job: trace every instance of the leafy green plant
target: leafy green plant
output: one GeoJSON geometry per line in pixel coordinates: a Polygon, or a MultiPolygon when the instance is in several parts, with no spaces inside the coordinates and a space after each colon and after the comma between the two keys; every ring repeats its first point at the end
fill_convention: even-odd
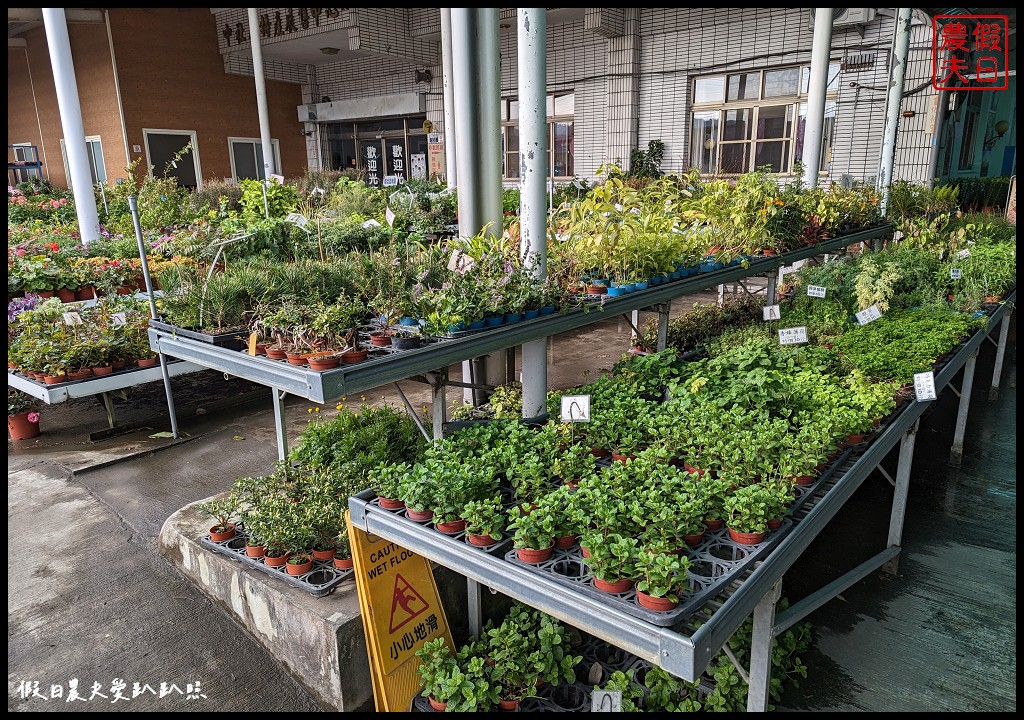
{"type": "Polygon", "coordinates": [[[636,556],[636,568],[639,578],[636,584],[636,590],[654,597],[664,598],[673,602],[679,602],[679,594],[685,590],[687,572],[690,566],[690,560],[685,556],[680,556],[673,552],[656,552],[649,549],[642,549],[636,556]]]}
{"type": "Polygon", "coordinates": [[[461,516],[466,522],[466,533],[474,535],[485,535],[496,541],[502,540],[506,519],[500,496],[493,496],[486,498],[468,501],[463,505],[461,516]]]}
{"type": "Polygon", "coordinates": [[[552,547],[556,533],[556,519],[550,507],[543,507],[539,506],[524,513],[520,506],[513,506],[507,513],[507,528],[513,535],[514,547],[520,548],[540,550],[552,547]]]}

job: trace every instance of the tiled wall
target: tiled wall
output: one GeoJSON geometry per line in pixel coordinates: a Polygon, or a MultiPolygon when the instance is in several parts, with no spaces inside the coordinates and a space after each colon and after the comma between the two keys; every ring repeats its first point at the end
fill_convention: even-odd
{"type": "MultiPolygon", "coordinates": [[[[689,162],[689,85],[694,75],[810,62],[813,23],[806,8],[588,8],[585,18],[548,26],[548,91],[573,90],[576,94],[575,134],[577,174],[591,178],[602,163],[610,162],[626,168],[633,148],[646,148],[649,140],[661,140],[666,148],[662,169],[670,173],[686,171],[689,162]]],[[[443,93],[440,41],[440,12],[435,8],[387,10],[351,9],[342,11],[334,26],[351,28],[353,41],[377,55],[315,67],[315,82],[308,82],[309,68],[267,64],[268,78],[303,83],[303,96],[309,103],[326,94],[334,100],[413,92],[425,93],[428,117],[438,131],[444,132],[443,93]],[[416,70],[431,70],[431,83],[416,82],[416,70]]],[[[885,108],[894,25],[893,10],[863,27],[833,29],[831,60],[842,62],[854,57],[871,60],[841,73],[835,143],[827,169],[832,179],[872,180],[877,176],[885,119],[885,108]]],[[[931,36],[928,25],[915,25],[908,65],[904,109],[915,111],[912,118],[900,118],[896,176],[922,182],[927,178],[935,93],[929,85],[931,36]]],[[[500,9],[499,19],[514,26],[500,34],[502,96],[517,95],[515,9],[500,9]]],[[[252,72],[243,56],[229,61],[229,72],[252,72]]],[[[244,19],[244,9],[230,9],[220,15],[239,14],[244,19]]]]}

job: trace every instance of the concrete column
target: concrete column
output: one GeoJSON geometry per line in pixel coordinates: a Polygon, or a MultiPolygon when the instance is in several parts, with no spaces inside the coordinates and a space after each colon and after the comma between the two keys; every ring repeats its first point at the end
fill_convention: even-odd
{"type": "Polygon", "coordinates": [[[881,203],[880,207],[882,216],[886,216],[892,181],[897,134],[910,42],[912,8],[900,8],[898,12],[890,66],[891,73],[886,108],[886,118],[878,179],[878,189],[881,195],[881,203]]]}
{"type": "Polygon", "coordinates": [[[266,179],[272,174],[279,173],[275,163],[271,139],[265,77],[259,31],[258,8],[247,8],[248,13],[249,31],[254,73],[263,159],[262,175],[260,179],[266,179]]]}
{"type": "MultiPolygon", "coordinates": [[[[520,140],[520,210],[521,256],[525,266],[532,268],[535,278],[539,281],[546,279],[547,216],[548,141],[546,115],[546,8],[519,8],[518,13],[518,60],[520,140]]],[[[546,411],[547,377],[547,337],[522,344],[523,418],[535,418],[546,411]]]]}
{"type": "Polygon", "coordinates": [[[817,185],[820,162],[823,129],[832,33],[833,8],[815,8],[811,63],[808,94],[808,105],[802,154],[803,178],[806,187],[813,188],[817,185]]]}
{"type": "Polygon", "coordinates": [[[446,180],[448,188],[455,188],[457,184],[457,155],[455,117],[454,81],[451,8],[441,8],[443,71],[444,119],[444,132],[446,168],[446,180]]]}
{"type": "MultiPolygon", "coordinates": [[[[500,64],[497,8],[451,8],[453,76],[455,88],[455,142],[459,149],[457,156],[459,232],[462,237],[472,237],[490,223],[490,233],[499,234],[502,227],[501,138],[500,129],[500,64]]],[[[507,380],[503,353],[493,353],[485,358],[484,378],[476,377],[476,382],[492,385],[505,384],[507,380]]]]}
{"type": "Polygon", "coordinates": [[[64,8],[43,8],[42,13],[47,43],[49,50],[63,133],[80,234],[83,244],[87,244],[99,238],[99,221],[89,161],[76,77],[64,8]]]}

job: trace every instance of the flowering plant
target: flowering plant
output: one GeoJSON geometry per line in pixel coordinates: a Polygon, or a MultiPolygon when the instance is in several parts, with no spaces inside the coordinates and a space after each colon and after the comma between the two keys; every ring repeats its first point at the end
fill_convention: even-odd
{"type": "Polygon", "coordinates": [[[30,422],[38,421],[39,416],[38,409],[38,402],[36,399],[22,391],[8,387],[8,413],[9,417],[23,413],[30,413],[29,418],[30,422]],[[35,420],[32,419],[31,415],[35,415],[35,420]]]}

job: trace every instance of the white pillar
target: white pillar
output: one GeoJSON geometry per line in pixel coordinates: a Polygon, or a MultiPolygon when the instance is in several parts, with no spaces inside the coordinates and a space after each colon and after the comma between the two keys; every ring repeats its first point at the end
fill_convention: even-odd
{"type": "Polygon", "coordinates": [[[802,154],[803,174],[804,185],[809,188],[816,187],[819,173],[830,56],[833,18],[833,8],[815,8],[811,63],[808,93],[808,102],[802,154]]]}
{"type": "Polygon", "coordinates": [[[271,139],[265,77],[259,31],[258,8],[247,8],[251,49],[253,64],[263,159],[262,179],[266,179],[272,174],[278,173],[279,169],[275,167],[275,162],[271,139]]]}
{"type": "Polygon", "coordinates": [[[99,238],[99,221],[89,162],[80,102],[64,8],[43,8],[42,13],[51,62],[70,175],[69,179],[73,192],[82,243],[87,244],[99,238]]]}
{"type": "Polygon", "coordinates": [[[897,17],[890,67],[891,73],[886,109],[886,119],[877,186],[881,196],[880,208],[882,216],[886,215],[892,181],[897,134],[910,40],[912,8],[900,8],[897,17]]]}
{"type": "Polygon", "coordinates": [[[456,140],[453,57],[451,8],[441,8],[442,31],[443,82],[444,122],[444,144],[446,163],[446,183],[449,188],[455,188],[457,184],[457,151],[456,140]]]}
{"type": "MultiPolygon", "coordinates": [[[[548,142],[546,116],[546,8],[519,8],[518,13],[518,55],[520,146],[520,218],[521,256],[539,281],[546,279],[547,213],[548,142]]],[[[546,411],[547,381],[547,337],[523,344],[521,353],[523,397],[522,417],[527,419],[537,417],[546,411]]]]}

